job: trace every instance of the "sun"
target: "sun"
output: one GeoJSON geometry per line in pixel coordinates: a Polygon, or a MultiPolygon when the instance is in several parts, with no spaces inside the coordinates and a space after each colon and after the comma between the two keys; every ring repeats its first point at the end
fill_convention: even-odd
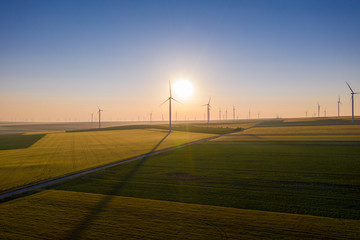
{"type": "Polygon", "coordinates": [[[180,100],[186,100],[192,96],[194,89],[192,84],[189,80],[185,79],[179,79],[174,82],[173,87],[174,93],[176,98],[177,98],[180,100]]]}

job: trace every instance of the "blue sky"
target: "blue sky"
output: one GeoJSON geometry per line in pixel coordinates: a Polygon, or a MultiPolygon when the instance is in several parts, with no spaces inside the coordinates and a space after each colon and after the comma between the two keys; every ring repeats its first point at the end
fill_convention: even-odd
{"type": "MultiPolygon", "coordinates": [[[[161,114],[167,115],[166,106],[158,106],[167,97],[168,81],[181,77],[189,78],[196,88],[193,97],[176,107],[180,116],[201,119],[205,110],[200,107],[211,95],[214,109],[212,116],[217,119],[217,108],[230,109],[234,103],[241,119],[247,117],[249,109],[254,113],[260,112],[262,117],[273,117],[278,114],[284,117],[303,116],[307,110],[309,115],[317,110],[317,103],[327,109],[328,115],[337,115],[337,95],[343,97],[343,115],[350,115],[349,93],[344,81],[350,82],[354,89],[360,91],[360,1],[291,1],[278,1],[0,1],[0,121],[17,120],[47,121],[88,120],[91,112],[96,111],[96,105],[103,106],[105,120],[116,120],[144,118],[152,110],[155,118],[161,119],[161,114]]],[[[360,113],[359,97],[356,101],[356,112],[360,113]]]]}

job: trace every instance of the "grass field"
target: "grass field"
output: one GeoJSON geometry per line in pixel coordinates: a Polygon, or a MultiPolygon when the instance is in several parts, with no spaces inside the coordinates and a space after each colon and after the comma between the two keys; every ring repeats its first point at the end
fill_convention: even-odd
{"type": "MultiPolygon", "coordinates": [[[[39,193],[0,204],[0,238],[9,239],[117,239],[121,238],[132,239],[146,238],[163,239],[360,239],[360,125],[332,123],[287,125],[268,122],[240,133],[234,133],[214,140],[193,145],[103,170],[51,186],[39,193]]],[[[0,166],[0,175],[5,182],[11,178],[10,173],[19,178],[34,179],[34,173],[42,175],[55,170],[60,166],[68,172],[80,165],[100,164],[127,155],[150,152],[166,134],[165,130],[145,128],[135,129],[132,125],[115,130],[111,128],[98,131],[91,131],[47,134],[38,140],[31,139],[30,147],[19,149],[16,145],[0,152],[0,159],[8,159],[7,165],[15,164],[7,176],[6,168],[0,166]],[[52,166],[53,158],[59,165],[52,166]],[[36,164],[43,165],[41,169],[36,164]]],[[[162,148],[214,135],[195,132],[199,129],[207,129],[205,124],[179,125],[180,131],[172,133],[158,148],[162,148]]],[[[225,127],[224,122],[214,126],[215,132],[222,128],[232,131],[237,128],[225,127]]]]}
{"type": "Polygon", "coordinates": [[[360,219],[360,185],[360,141],[349,142],[339,140],[335,142],[328,141],[324,143],[312,142],[276,142],[268,141],[252,142],[237,140],[235,136],[231,142],[216,140],[183,148],[148,159],[113,168],[66,182],[55,187],[59,189],[135,197],[183,202],[241,208],[343,218],[360,219]]]}
{"type": "Polygon", "coordinates": [[[47,134],[40,139],[37,135],[3,135],[0,139],[0,149],[8,149],[6,150],[0,150],[0,191],[3,191],[43,180],[89,168],[117,161],[147,153],[153,150],[157,146],[157,150],[208,137],[214,135],[188,132],[174,132],[170,135],[158,146],[161,140],[167,135],[167,131],[152,129],[146,129],[144,130],[104,131],[92,132],[64,133],[51,133],[47,134]],[[29,143],[32,145],[27,148],[19,149],[12,149],[19,146],[9,146],[9,139],[24,147],[24,143],[29,143]]]}
{"type": "Polygon", "coordinates": [[[360,224],[358,220],[337,219],[300,215],[248,210],[212,206],[161,201],[94,194],[50,190],[5,203],[0,206],[0,239],[7,239],[358,239],[360,235],[360,224]]]}
{"type": "Polygon", "coordinates": [[[360,125],[324,125],[320,126],[290,126],[268,127],[258,127],[250,129],[245,132],[236,133],[220,138],[214,141],[230,142],[233,141],[279,141],[289,141],[290,143],[296,141],[308,142],[310,144],[318,144],[323,142],[336,141],[360,141],[360,125]]]}

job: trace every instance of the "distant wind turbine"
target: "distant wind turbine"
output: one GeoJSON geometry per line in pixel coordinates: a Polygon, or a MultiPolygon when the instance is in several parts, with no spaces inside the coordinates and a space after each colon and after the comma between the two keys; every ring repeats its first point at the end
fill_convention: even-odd
{"type": "Polygon", "coordinates": [[[318,117],[320,117],[320,105],[318,103],[318,117]]]}
{"type": "Polygon", "coordinates": [[[221,120],[221,108],[219,108],[219,120],[221,120]]]}
{"type": "Polygon", "coordinates": [[[233,120],[235,120],[235,105],[233,105],[233,120]]]}
{"type": "Polygon", "coordinates": [[[172,97],[171,87],[171,83],[169,80],[169,88],[170,96],[161,104],[162,106],[165,102],[169,101],[169,134],[172,131],[171,126],[171,101],[173,100],[177,102],[178,102],[177,100],[172,97]]]}
{"type": "Polygon", "coordinates": [[[354,94],[359,94],[358,92],[354,92],[348,83],[346,81],[346,83],[348,86],[351,92],[352,107],[352,122],[354,122],[354,94]]]}
{"type": "Polygon", "coordinates": [[[207,106],[207,122],[209,125],[210,119],[210,111],[211,105],[210,104],[211,98],[210,96],[208,103],[201,106],[207,106]]]}
{"type": "Polygon", "coordinates": [[[101,111],[103,111],[103,110],[99,108],[99,105],[98,107],[98,111],[99,125],[99,129],[101,126],[101,111]]]}
{"type": "Polygon", "coordinates": [[[340,117],[340,105],[341,103],[340,96],[338,96],[338,117],[340,117]]]}

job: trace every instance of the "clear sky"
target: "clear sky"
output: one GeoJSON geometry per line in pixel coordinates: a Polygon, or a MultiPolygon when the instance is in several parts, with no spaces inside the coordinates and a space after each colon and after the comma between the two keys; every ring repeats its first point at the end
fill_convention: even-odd
{"type": "MultiPolygon", "coordinates": [[[[182,105],[174,104],[174,116],[178,111],[178,119],[191,118],[203,119],[205,107],[199,107],[212,97],[212,119],[217,119],[220,106],[224,115],[227,108],[229,119],[234,104],[239,118],[247,118],[249,110],[254,119],[260,111],[260,117],[303,117],[307,110],[310,117],[316,111],[318,102],[328,115],[337,115],[337,99],[339,94],[342,99],[342,111],[344,115],[351,115],[350,93],[344,81],[348,81],[354,90],[360,91],[360,1],[333,0],[233,1],[169,1],[137,1],[59,1],[14,1],[0,0],[0,121],[89,121],[92,112],[96,112],[98,104],[103,110],[104,120],[144,120],[152,110],[154,120],[168,117],[167,105],[159,106],[168,96],[168,81],[187,77],[195,87],[191,98],[182,101],[182,105]]],[[[360,95],[356,95],[355,113],[360,114],[360,95]]]]}

